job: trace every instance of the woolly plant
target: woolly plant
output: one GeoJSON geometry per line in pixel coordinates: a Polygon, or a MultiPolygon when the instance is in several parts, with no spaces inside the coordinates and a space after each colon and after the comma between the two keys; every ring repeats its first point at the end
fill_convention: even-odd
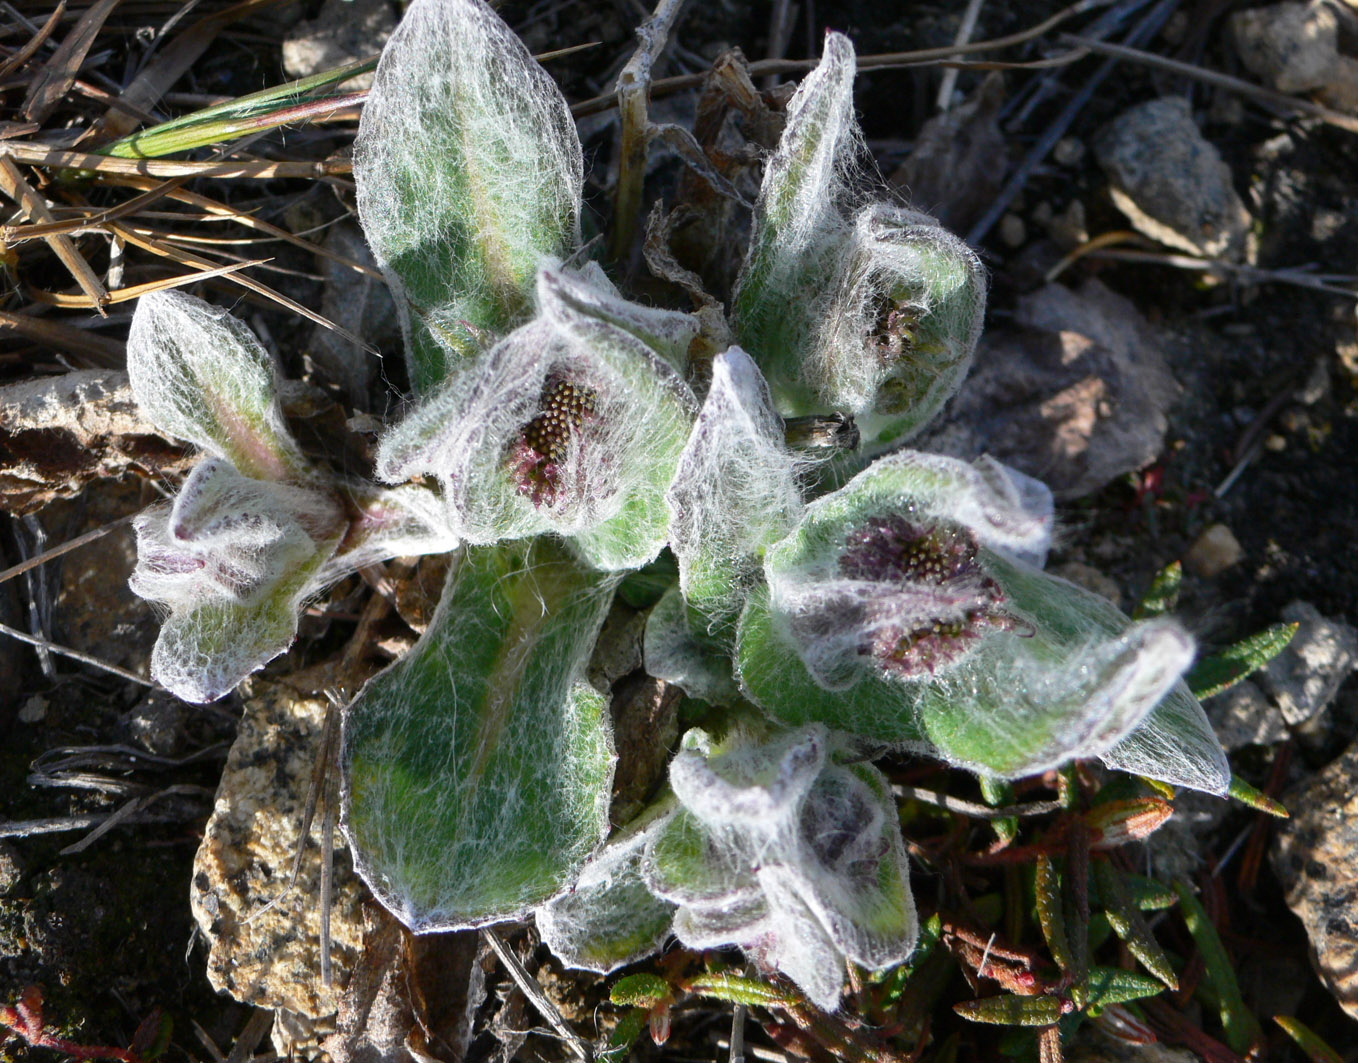
{"type": "Polygon", "coordinates": [[[794,418],[856,419],[871,452],[915,434],[962,382],[979,332],[986,291],[976,255],[927,217],[862,195],[851,90],[856,59],[847,38],[829,33],[823,60],[793,95],[754,210],[751,240],[732,300],[733,330],[698,316],[629,301],[579,248],[581,148],[560,91],[482,0],[413,0],[383,55],[359,131],[355,167],[361,220],[407,320],[407,353],[417,400],[379,442],[374,484],[337,476],[304,455],[285,427],[270,359],[240,322],[183,294],[144,297],[128,343],[133,389],[150,419],[205,452],[178,495],[139,518],[136,591],[169,607],[152,668],[159,681],[190,700],[212,700],[290,644],[301,604],[342,573],[391,555],[456,550],[438,610],[410,654],[368,682],[343,714],[343,824],[359,872],[379,899],[414,932],[478,926],[535,915],[543,938],[565,963],[605,973],[657,950],[671,934],[692,949],[739,946],[757,967],[782,972],[821,1009],[836,1009],[849,966],[884,972],[908,958],[919,936],[895,798],[872,758],[888,750],[922,752],[978,774],[985,787],[1084,760],[1219,795],[1231,782],[1223,752],[1184,681],[1194,640],[1167,616],[1133,622],[1100,598],[1044,572],[1053,507],[1045,486],[1002,465],[904,450],[824,464],[788,443],[794,418]],[[678,569],[647,601],[646,668],[707,704],[646,812],[608,838],[614,755],[609,692],[590,686],[586,669],[603,624],[623,580],[668,550],[678,569]],[[689,353],[724,332],[741,343],[690,366],[689,353]]]}

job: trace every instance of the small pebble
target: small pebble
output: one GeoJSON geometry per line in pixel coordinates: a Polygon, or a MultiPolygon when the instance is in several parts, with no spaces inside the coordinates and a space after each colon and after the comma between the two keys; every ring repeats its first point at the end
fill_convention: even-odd
{"type": "Polygon", "coordinates": [[[21,723],[34,724],[41,722],[47,716],[48,702],[42,695],[32,695],[18,711],[18,719],[21,723]]]}
{"type": "Polygon", "coordinates": [[[1285,437],[1276,433],[1271,433],[1264,439],[1264,447],[1271,452],[1281,452],[1285,450],[1287,445],[1287,441],[1285,437]]]}
{"type": "Polygon", "coordinates": [[[1237,564],[1244,557],[1244,552],[1235,536],[1225,524],[1218,523],[1210,526],[1200,534],[1183,558],[1184,566],[1201,578],[1212,578],[1237,564]]]}
{"type": "Polygon", "coordinates": [[[1073,167],[1081,162],[1085,153],[1084,143],[1077,137],[1064,137],[1053,147],[1053,158],[1056,163],[1062,166],[1073,167]]]}
{"type": "Polygon", "coordinates": [[[1007,213],[1002,218],[999,224],[999,235],[1001,240],[1007,247],[1016,249],[1024,244],[1027,238],[1026,225],[1021,217],[1013,213],[1007,213]]]}

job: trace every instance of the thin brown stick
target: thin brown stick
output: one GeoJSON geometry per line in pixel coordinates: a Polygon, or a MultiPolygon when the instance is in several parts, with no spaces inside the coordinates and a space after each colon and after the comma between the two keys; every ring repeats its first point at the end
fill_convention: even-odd
{"type": "MultiPolygon", "coordinates": [[[[51,236],[46,238],[49,245],[100,314],[104,315],[103,305],[110,297],[99,279],[68,236],[51,236]]],[[[11,158],[0,155],[0,188],[16,202],[30,219],[36,222],[50,223],[55,220],[44,201],[28,183],[11,158]]]]}
{"type": "Polygon", "coordinates": [[[129,514],[43,552],[0,572],[0,583],[6,582],[38,566],[103,537],[131,522],[135,518],[136,514],[129,514]]]}
{"type": "Polygon", "coordinates": [[[77,74],[105,21],[120,0],[97,0],[84,13],[31,84],[20,113],[28,120],[41,123],[48,117],[74,82],[77,74]]]}
{"type": "MultiPolygon", "coordinates": [[[[304,317],[333,331],[361,349],[375,354],[374,349],[360,337],[318,313],[243,273],[231,273],[225,278],[304,317]]],[[[129,243],[182,264],[215,270],[220,264],[194,253],[175,248],[156,240],[144,238],[134,230],[120,222],[114,222],[112,228],[129,243]]]]}
{"type": "Polygon", "coordinates": [[[4,624],[0,624],[0,634],[4,634],[23,642],[104,670],[128,680],[153,688],[157,686],[155,682],[120,667],[79,651],[62,646],[45,639],[33,636],[4,624]]]}
{"type": "MultiPolygon", "coordinates": [[[[856,64],[859,70],[904,67],[1017,46],[1042,36],[1057,26],[1100,5],[1098,0],[1080,0],[1030,28],[1004,37],[969,44],[901,52],[859,56],[856,64]]],[[[818,59],[794,60],[761,60],[748,65],[749,77],[803,73],[815,67],[818,59]]],[[[700,73],[656,80],[651,83],[650,94],[652,99],[700,86],[708,74],[700,73]]],[[[617,92],[584,100],[572,106],[572,114],[577,118],[605,111],[617,105],[617,92]]]]}
{"type": "Polygon", "coordinates": [[[16,226],[0,226],[0,240],[13,245],[29,240],[57,235],[73,236],[101,227],[111,221],[135,213],[164,197],[188,179],[182,177],[154,184],[148,191],[125,202],[81,218],[16,226]]]}
{"type": "Polygon", "coordinates": [[[48,320],[32,315],[0,310],[0,330],[9,329],[47,346],[83,355],[91,364],[107,368],[122,367],[125,363],[125,346],[119,342],[58,321],[48,320]]]}
{"type": "Polygon", "coordinates": [[[590,1063],[592,1054],[588,1046],[564,1019],[554,1003],[547,997],[538,984],[525,969],[496,930],[490,927],[485,927],[480,931],[518,987],[581,1060],[590,1063]]]}
{"type": "Polygon", "coordinates": [[[1063,41],[1098,53],[1129,60],[1184,76],[1279,106],[1293,109],[1350,132],[1358,133],[1358,117],[1305,100],[1268,89],[1245,80],[1134,48],[1063,33],[1059,37],[1063,41]]]}
{"type": "Polygon", "coordinates": [[[64,15],[66,7],[66,0],[59,0],[57,6],[44,24],[21,49],[0,66],[0,80],[4,80],[27,63],[54,31],[64,15]]]}

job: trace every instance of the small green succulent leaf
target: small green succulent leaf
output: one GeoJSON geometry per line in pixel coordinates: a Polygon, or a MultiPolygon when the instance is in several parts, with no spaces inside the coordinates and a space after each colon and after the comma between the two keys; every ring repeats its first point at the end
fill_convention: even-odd
{"type": "Polygon", "coordinates": [[[616,1005],[644,1008],[651,1008],[673,998],[673,989],[662,977],[646,972],[642,972],[620,978],[610,990],[610,1002],[616,1005]]]}
{"type": "Polygon", "coordinates": [[[670,545],[679,563],[680,587],[687,603],[717,624],[732,621],[742,608],[745,589],[757,583],[761,575],[764,549],[791,530],[803,509],[794,459],[784,444],[783,422],[774,411],[766,383],[750,356],[735,346],[713,360],[711,384],[666,496],[670,517],[670,545]]]}
{"type": "Polygon", "coordinates": [[[1181,913],[1203,961],[1207,981],[1216,992],[1220,1018],[1228,1046],[1236,1053],[1247,1056],[1263,1038],[1263,1032],[1257,1019],[1244,1002],[1231,960],[1212,921],[1189,885],[1182,880],[1175,880],[1174,888],[1179,897],[1181,913]]]}
{"type": "Polygon", "coordinates": [[[688,696],[714,704],[729,705],[737,700],[740,692],[733,677],[729,653],[721,638],[708,632],[706,618],[694,611],[686,602],[678,586],[672,586],[653,607],[647,619],[643,642],[643,654],[648,674],[679,686],[688,696]]]}
{"type": "Polygon", "coordinates": [[[336,552],[347,523],[338,502],[328,494],[309,488],[246,478],[227,460],[213,457],[196,464],[173,502],[152,506],[135,519],[138,561],[128,585],[137,595],[170,609],[152,653],[151,676],[184,700],[201,703],[215,700],[233,689],[241,679],[288,649],[296,635],[299,605],[323,582],[319,574],[336,552]]]}
{"type": "Polygon", "coordinates": [[[415,931],[462,928],[522,917],[566,888],[605,836],[614,759],[607,699],[580,680],[616,585],[616,577],[583,569],[558,543],[542,540],[467,550],[452,566],[440,604],[425,633],[407,656],[368,682],[344,714],[342,820],[360,875],[388,909],[415,931]]]}
{"type": "Polygon", "coordinates": [[[1135,620],[1148,619],[1169,613],[1177,606],[1182,580],[1182,562],[1175,561],[1168,565],[1155,576],[1150,587],[1135,608],[1132,615],[1135,620]]]}
{"type": "Polygon", "coordinates": [[[788,105],[785,127],[774,155],[768,160],[753,218],[749,249],[737,285],[733,307],[738,336],[745,347],[759,354],[762,369],[781,380],[797,380],[796,362],[808,324],[796,298],[806,296],[819,267],[831,256],[845,226],[838,201],[842,197],[862,139],[853,112],[853,86],[857,60],[849,38],[834,32],[826,34],[821,63],[804,78],[788,105]]]}
{"type": "Polygon", "coordinates": [[[287,428],[277,396],[277,377],[273,360],[246,326],[227,312],[180,291],[155,292],[139,299],[128,337],[127,360],[129,379],[139,407],[156,427],[234,465],[243,475],[261,480],[306,482],[314,476],[287,428]]]}
{"type": "MultiPolygon", "coordinates": [[[[654,804],[610,842],[586,864],[571,890],[538,908],[534,915],[542,940],[565,966],[605,974],[658,950],[668,934],[675,906],[652,895],[641,878],[641,860],[644,848],[675,812],[672,796],[654,804]]],[[[637,1000],[620,1000],[614,987],[614,1003],[641,1003],[637,1000]]]]}
{"type": "Polygon", "coordinates": [[[673,932],[690,949],[739,944],[760,964],[782,971],[820,1008],[835,1009],[842,989],[845,959],[877,971],[901,962],[911,951],[919,933],[894,803],[886,780],[868,764],[839,765],[830,755],[837,746],[824,727],[813,726],[764,739],[736,730],[717,744],[705,736],[691,737],[671,765],[670,782],[682,808],[665,832],[648,847],[642,869],[651,890],[679,905],[673,932]]]}
{"type": "Polygon", "coordinates": [[[1257,810],[1279,818],[1289,818],[1290,814],[1283,804],[1259,790],[1237,775],[1232,774],[1227,793],[1231,797],[1257,810]]]}
{"type": "Polygon", "coordinates": [[[1047,1026],[1056,1023],[1062,1015],[1062,1001],[1054,996],[1019,996],[1003,994],[996,996],[963,1002],[955,1005],[953,1009],[962,1018],[979,1023],[1016,1026],[1047,1026]]]}
{"type": "Polygon", "coordinates": [[[1288,646],[1299,627],[1296,622],[1273,625],[1199,661],[1185,677],[1190,689],[1197,698],[1204,699],[1223,692],[1268,663],[1288,646]]]}
{"type": "Polygon", "coordinates": [[[1119,874],[1107,860],[1096,860],[1092,868],[1110,926],[1137,959],[1166,986],[1172,990],[1178,990],[1178,979],[1173,967],[1124,887],[1119,874]]]}
{"type": "Polygon", "coordinates": [[[1125,1003],[1155,996],[1164,991],[1164,986],[1158,981],[1138,972],[1109,967],[1096,966],[1091,968],[1083,986],[1084,1007],[1088,1009],[1098,1009],[1109,1005],[1125,1003]]]}
{"type": "Polygon", "coordinates": [[[414,0],[383,52],[359,127],[353,163],[360,219],[370,244],[395,293],[405,321],[412,384],[425,395],[482,348],[484,336],[498,334],[529,315],[536,271],[544,258],[564,258],[577,248],[583,175],[582,150],[567,103],[554,82],[489,5],[478,0],[414,0]]]}
{"type": "Polygon", "coordinates": [[[485,544],[549,533],[567,537],[586,562],[610,572],[634,569],[656,558],[666,543],[669,519],[664,497],[697,413],[697,400],[677,372],[641,340],[603,319],[563,310],[562,290],[576,291],[578,284],[556,271],[545,269],[538,275],[542,315],[511,333],[484,356],[475,368],[453,377],[382,439],[376,464],[379,477],[393,484],[421,474],[436,477],[443,490],[449,528],[466,543],[485,544]]]}

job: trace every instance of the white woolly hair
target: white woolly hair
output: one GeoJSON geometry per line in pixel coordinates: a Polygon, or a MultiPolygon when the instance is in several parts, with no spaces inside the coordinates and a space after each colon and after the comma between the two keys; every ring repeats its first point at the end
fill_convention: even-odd
{"type": "Polygon", "coordinates": [[[666,497],[670,515],[669,543],[679,563],[681,589],[687,600],[714,616],[733,614],[743,605],[744,589],[758,576],[764,548],[793,528],[802,508],[797,462],[784,443],[784,424],[774,410],[767,384],[751,358],[737,346],[714,358],[710,386],[666,497]]]}
{"type": "Polygon", "coordinates": [[[136,594],[167,607],[170,615],[163,625],[152,655],[151,676],[185,700],[205,703],[224,695],[244,677],[287,649],[295,635],[299,605],[317,589],[316,572],[335,552],[346,524],[341,509],[329,496],[310,489],[249,479],[223,459],[207,458],[195,467],[172,504],[154,505],[135,519],[138,561],[128,585],[136,594]]]}
{"type": "Polygon", "coordinates": [[[984,588],[979,579],[908,584],[845,577],[838,568],[849,531],[874,517],[900,516],[919,524],[945,523],[968,529],[981,544],[1014,557],[1045,558],[1051,530],[1051,500],[1038,481],[1011,472],[989,457],[972,464],[941,455],[904,451],[880,458],[841,489],[809,503],[798,529],[768,549],[764,564],[773,607],[809,671],[826,689],[847,689],[865,674],[861,651],[877,629],[909,628],[933,621],[964,621],[968,612],[984,602],[984,588]]]}
{"type": "Polygon", "coordinates": [[[359,211],[366,235],[395,295],[410,342],[406,294],[421,313],[434,313],[446,303],[528,306],[535,269],[543,255],[568,255],[578,244],[583,172],[582,151],[569,108],[557,85],[489,5],[479,0],[413,0],[385,48],[360,123],[353,161],[359,211]]]}
{"type": "Polygon", "coordinates": [[[169,290],[141,296],[134,313],[127,346],[127,367],[133,394],[146,417],[161,430],[233,463],[241,472],[264,480],[310,480],[307,464],[286,426],[277,396],[277,373],[273,360],[246,325],[224,310],[179,291],[169,290]]]}
{"type": "Polygon", "coordinates": [[[656,951],[668,936],[675,905],[652,894],[641,876],[641,862],[646,845],[667,826],[677,807],[672,798],[660,801],[609,841],[586,865],[570,890],[537,909],[534,914],[541,940],[565,966],[607,974],[656,951]]]}
{"type": "Polygon", "coordinates": [[[984,321],[987,285],[978,256],[961,240],[921,213],[877,203],[859,212],[849,236],[841,242],[833,281],[804,294],[820,330],[808,339],[802,376],[813,393],[829,407],[854,414],[865,439],[898,445],[919,431],[957,390],[969,370],[984,321]],[[901,316],[901,351],[886,356],[871,350],[881,326],[884,309],[901,316]]]}
{"type": "Polygon", "coordinates": [[[478,369],[453,379],[382,440],[377,461],[378,476],[391,483],[424,474],[435,476],[445,492],[449,527],[466,543],[481,544],[548,533],[587,539],[582,549],[597,568],[635,568],[656,556],[664,545],[667,516],[662,499],[697,411],[696,400],[676,370],[628,331],[602,319],[568,309],[550,293],[559,275],[544,270],[538,283],[543,315],[512,333],[485,355],[478,369]],[[593,394],[594,409],[587,421],[571,433],[564,460],[556,464],[559,489],[553,502],[536,504],[515,479],[511,452],[527,424],[538,414],[546,382],[555,376],[593,394]],[[629,526],[600,532],[601,525],[622,518],[629,526]]]}
{"type": "Polygon", "coordinates": [[[845,959],[876,971],[903,961],[916,945],[917,922],[894,802],[886,781],[871,765],[838,766],[828,755],[838,744],[822,725],[812,725],[761,743],[738,732],[714,750],[704,735],[689,741],[671,765],[671,784],[678,800],[706,831],[710,858],[732,869],[727,893],[692,894],[679,882],[652,881],[652,887],[681,905],[674,922],[675,935],[691,949],[738,944],[759,962],[784,972],[820,1007],[833,1011],[843,989],[845,959]]]}

